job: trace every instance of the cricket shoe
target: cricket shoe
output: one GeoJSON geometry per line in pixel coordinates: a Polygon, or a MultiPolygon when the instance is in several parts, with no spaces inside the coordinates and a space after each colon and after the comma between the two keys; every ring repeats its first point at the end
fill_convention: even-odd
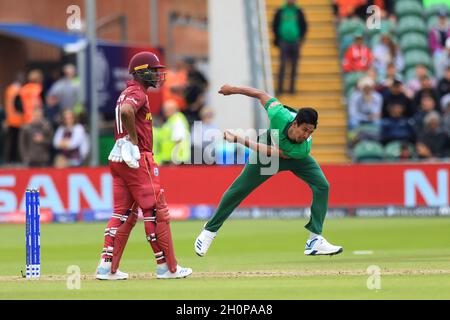
{"type": "Polygon", "coordinates": [[[326,239],[321,236],[318,236],[313,239],[307,241],[306,244],[304,254],[313,256],[316,255],[335,255],[343,252],[343,248],[342,247],[333,245],[329,243],[326,239]]]}
{"type": "Polygon", "coordinates": [[[207,252],[212,242],[216,236],[218,232],[212,232],[205,229],[204,228],[198,237],[197,237],[195,241],[194,246],[195,251],[198,256],[203,257],[207,252]]]}
{"type": "Polygon", "coordinates": [[[170,272],[167,266],[168,265],[162,265],[157,267],[156,274],[156,278],[159,279],[174,279],[185,278],[192,274],[192,269],[190,268],[184,268],[179,265],[177,265],[177,269],[175,273],[170,272]]]}
{"type": "Polygon", "coordinates": [[[124,280],[128,279],[129,275],[126,273],[122,272],[118,269],[115,274],[111,273],[111,269],[106,267],[107,268],[100,266],[97,268],[96,279],[101,280],[124,280]]]}

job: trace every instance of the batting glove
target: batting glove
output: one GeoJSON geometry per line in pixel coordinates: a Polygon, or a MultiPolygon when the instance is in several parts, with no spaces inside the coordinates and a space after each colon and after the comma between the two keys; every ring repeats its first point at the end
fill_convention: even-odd
{"type": "Polygon", "coordinates": [[[124,141],[123,142],[123,138],[121,138],[116,141],[109,155],[108,160],[118,163],[123,162],[123,160],[121,152],[121,147],[124,141]]]}
{"type": "Polygon", "coordinates": [[[124,162],[131,168],[135,169],[139,168],[140,152],[138,146],[131,143],[128,139],[124,138],[121,138],[125,140],[124,141],[121,146],[121,155],[123,159],[124,162]]]}

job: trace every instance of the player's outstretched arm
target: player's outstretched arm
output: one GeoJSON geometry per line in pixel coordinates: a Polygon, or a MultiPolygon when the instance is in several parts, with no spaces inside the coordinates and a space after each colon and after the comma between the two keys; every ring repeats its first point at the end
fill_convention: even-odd
{"type": "Polygon", "coordinates": [[[253,88],[247,87],[237,87],[226,84],[221,87],[219,94],[225,95],[226,96],[228,95],[239,94],[258,99],[263,106],[271,99],[274,98],[267,93],[261,90],[253,88]]]}
{"type": "Polygon", "coordinates": [[[268,156],[278,156],[284,159],[289,159],[289,157],[285,156],[279,148],[265,144],[252,141],[248,138],[244,138],[228,131],[225,131],[224,135],[224,139],[232,143],[238,143],[243,145],[259,153],[264,154],[268,156]]]}

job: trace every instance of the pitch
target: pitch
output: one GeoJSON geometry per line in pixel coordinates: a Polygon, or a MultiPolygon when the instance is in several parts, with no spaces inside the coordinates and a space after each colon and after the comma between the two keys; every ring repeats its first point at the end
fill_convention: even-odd
{"type": "Polygon", "coordinates": [[[303,253],[307,232],[303,227],[306,222],[302,220],[230,220],[224,225],[205,258],[198,258],[193,251],[193,241],[203,225],[201,221],[172,222],[176,253],[180,263],[193,268],[194,274],[190,278],[179,280],[156,280],[154,276],[155,268],[152,252],[145,238],[142,221],[138,223],[130,239],[121,264],[121,270],[130,273],[130,280],[117,282],[104,282],[93,280],[103,242],[102,233],[106,223],[87,224],[83,223],[42,225],[41,237],[42,259],[41,280],[28,281],[20,277],[20,271],[25,269],[25,233],[23,225],[0,225],[1,240],[0,245],[1,261],[0,268],[0,299],[450,299],[450,218],[428,218],[340,218],[327,220],[325,224],[326,237],[344,246],[344,253],[334,257],[305,257],[303,253]],[[81,271],[80,289],[67,289],[68,266],[78,266],[81,271]],[[369,266],[372,273],[367,273],[369,266]]]}

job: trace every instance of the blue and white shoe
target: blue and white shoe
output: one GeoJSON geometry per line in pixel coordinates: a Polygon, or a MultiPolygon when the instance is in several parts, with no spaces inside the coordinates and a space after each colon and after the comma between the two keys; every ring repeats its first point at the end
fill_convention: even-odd
{"type": "Polygon", "coordinates": [[[174,279],[185,278],[192,274],[192,269],[190,268],[184,268],[178,265],[177,264],[177,269],[175,273],[170,272],[167,266],[168,265],[162,265],[157,267],[156,274],[156,278],[159,279],[174,279]]]}
{"type": "Polygon", "coordinates": [[[194,243],[194,249],[197,255],[201,257],[203,257],[207,252],[212,242],[216,236],[218,232],[212,232],[205,229],[203,229],[199,236],[196,239],[194,243]]]}
{"type": "Polygon", "coordinates": [[[124,280],[128,279],[129,275],[126,273],[122,272],[119,270],[115,271],[117,272],[113,274],[111,272],[111,263],[109,262],[101,262],[97,269],[96,275],[96,279],[101,280],[124,280]]]}
{"type": "Polygon", "coordinates": [[[304,254],[312,256],[317,255],[335,255],[343,252],[343,248],[342,247],[333,245],[329,243],[326,239],[321,236],[318,236],[313,239],[307,241],[306,244],[304,254]]]}

